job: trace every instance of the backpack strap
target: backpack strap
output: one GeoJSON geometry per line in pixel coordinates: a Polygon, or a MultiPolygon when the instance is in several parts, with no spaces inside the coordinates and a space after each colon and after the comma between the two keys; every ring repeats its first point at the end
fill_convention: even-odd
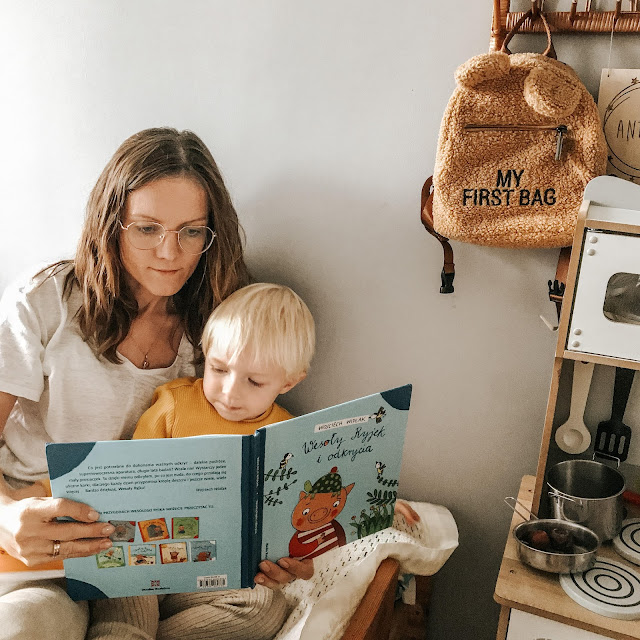
{"type": "Polygon", "coordinates": [[[421,196],[421,221],[427,231],[432,235],[441,243],[443,251],[443,268],[441,274],[441,282],[440,293],[445,294],[454,292],[453,282],[455,275],[455,266],[453,260],[453,251],[447,238],[435,231],[433,223],[432,205],[433,199],[433,176],[428,177],[423,186],[421,196]]]}
{"type": "Polygon", "coordinates": [[[539,18],[542,22],[547,36],[547,47],[541,54],[550,58],[557,59],[557,55],[552,40],[550,28],[544,13],[541,11],[534,12],[532,9],[523,14],[510,31],[505,37],[501,50],[504,53],[511,54],[508,45],[515,34],[517,34],[523,23],[528,19],[534,24],[539,18]]]}
{"type": "Polygon", "coordinates": [[[548,281],[549,293],[549,300],[555,303],[558,319],[559,321],[563,298],[565,290],[568,271],[571,254],[571,247],[563,247],[560,251],[557,264],[555,279],[548,281]]]}

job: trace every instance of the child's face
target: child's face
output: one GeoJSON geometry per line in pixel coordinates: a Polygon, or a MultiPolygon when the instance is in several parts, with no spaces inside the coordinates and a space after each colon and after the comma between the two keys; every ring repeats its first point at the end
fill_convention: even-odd
{"type": "Polygon", "coordinates": [[[273,403],[278,395],[286,392],[304,378],[304,374],[288,377],[284,369],[274,366],[256,365],[253,354],[242,352],[237,358],[230,360],[226,354],[218,353],[212,348],[207,355],[204,372],[203,389],[207,399],[223,418],[234,422],[256,418],[266,411],[273,403]]]}

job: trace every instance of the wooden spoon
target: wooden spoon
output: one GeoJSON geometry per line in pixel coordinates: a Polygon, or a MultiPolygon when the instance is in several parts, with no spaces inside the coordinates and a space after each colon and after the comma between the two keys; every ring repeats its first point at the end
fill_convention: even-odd
{"type": "Polygon", "coordinates": [[[559,448],[568,454],[578,454],[584,452],[591,444],[591,435],[584,423],[583,418],[591,382],[594,367],[594,363],[588,363],[577,361],[574,364],[570,410],[570,415],[566,422],[557,429],[555,435],[555,440],[559,448]]]}

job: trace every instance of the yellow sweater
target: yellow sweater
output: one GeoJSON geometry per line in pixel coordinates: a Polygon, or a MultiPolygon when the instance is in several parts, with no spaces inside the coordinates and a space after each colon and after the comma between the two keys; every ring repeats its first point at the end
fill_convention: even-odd
{"type": "Polygon", "coordinates": [[[235,422],[224,419],[207,400],[203,392],[202,379],[190,377],[176,379],[157,388],[154,394],[150,408],[141,416],[137,424],[133,439],[172,438],[216,434],[253,434],[259,427],[290,419],[292,415],[275,403],[263,414],[252,420],[235,422]]]}

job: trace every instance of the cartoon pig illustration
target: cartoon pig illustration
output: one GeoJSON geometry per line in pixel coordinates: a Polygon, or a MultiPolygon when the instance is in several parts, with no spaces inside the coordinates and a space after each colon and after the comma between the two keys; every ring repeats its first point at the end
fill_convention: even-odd
{"type": "Polygon", "coordinates": [[[296,531],[289,543],[289,556],[303,559],[316,557],[332,548],[346,544],[346,536],[343,528],[335,519],[345,506],[348,495],[355,483],[343,487],[341,477],[338,473],[337,467],[333,467],[329,473],[323,476],[312,485],[310,481],[306,481],[304,486],[305,490],[300,492],[299,501],[292,513],[292,524],[296,531]]]}

